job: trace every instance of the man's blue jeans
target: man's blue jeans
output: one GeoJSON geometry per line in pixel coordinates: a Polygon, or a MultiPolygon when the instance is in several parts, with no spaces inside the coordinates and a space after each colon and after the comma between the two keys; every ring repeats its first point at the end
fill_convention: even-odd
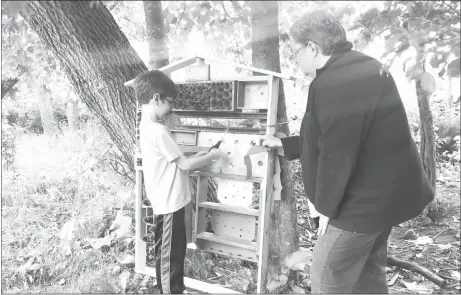
{"type": "Polygon", "coordinates": [[[388,289],[386,277],[387,241],[392,228],[373,233],[357,233],[347,231],[328,225],[326,233],[318,237],[313,252],[313,261],[311,269],[312,293],[388,293],[388,289]]]}

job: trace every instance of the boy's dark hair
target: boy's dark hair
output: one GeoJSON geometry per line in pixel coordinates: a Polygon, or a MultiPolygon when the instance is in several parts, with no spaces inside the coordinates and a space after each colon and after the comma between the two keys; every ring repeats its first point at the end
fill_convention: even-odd
{"type": "Polygon", "coordinates": [[[174,99],[178,93],[178,89],[176,85],[167,75],[160,71],[156,70],[150,70],[152,71],[145,72],[139,75],[135,79],[134,87],[136,94],[136,98],[140,105],[147,104],[152,98],[155,93],[159,93],[162,101],[164,101],[164,97],[170,97],[174,99]]]}

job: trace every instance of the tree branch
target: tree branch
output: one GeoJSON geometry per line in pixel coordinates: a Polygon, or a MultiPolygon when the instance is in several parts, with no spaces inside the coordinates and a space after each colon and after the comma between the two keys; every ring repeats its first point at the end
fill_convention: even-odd
{"type": "Polygon", "coordinates": [[[446,3],[446,2],[442,0],[442,3],[446,6],[451,9],[453,13],[455,13],[459,16],[461,17],[461,15],[456,8],[454,8],[450,5],[446,3]]]}
{"type": "Polygon", "coordinates": [[[223,9],[226,14],[232,21],[236,22],[239,21],[235,19],[229,15],[224,5],[224,1],[220,1],[221,5],[223,9]]]}
{"type": "Polygon", "coordinates": [[[178,21],[177,22],[178,26],[180,23],[180,22],[182,19],[184,15],[186,6],[186,1],[184,1],[184,3],[182,13],[178,21]]]}
{"type": "Polygon", "coordinates": [[[415,271],[434,283],[438,286],[442,288],[448,283],[445,281],[437,275],[433,273],[427,269],[417,264],[406,261],[404,261],[390,255],[387,259],[387,264],[389,265],[393,265],[399,267],[405,268],[409,270],[415,271]]]}

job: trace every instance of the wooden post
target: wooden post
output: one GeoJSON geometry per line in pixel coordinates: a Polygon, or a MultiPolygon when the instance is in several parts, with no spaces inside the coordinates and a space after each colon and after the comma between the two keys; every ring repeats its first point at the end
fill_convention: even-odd
{"type": "MultiPolygon", "coordinates": [[[[258,237],[259,244],[258,251],[259,260],[258,265],[258,277],[257,294],[264,293],[266,289],[269,257],[270,219],[273,197],[273,189],[274,163],[275,151],[266,152],[265,158],[266,168],[266,174],[261,185],[260,206],[260,211],[258,237]]],[[[269,90],[269,102],[266,134],[275,135],[276,132],[277,110],[279,83],[279,78],[275,78],[274,76],[268,76],[269,90]]]]}
{"type": "Polygon", "coordinates": [[[144,269],[146,266],[146,243],[142,241],[141,237],[146,234],[146,229],[143,220],[144,216],[143,215],[142,201],[143,195],[143,178],[142,165],[140,165],[141,157],[140,143],[139,142],[140,137],[139,126],[141,119],[142,113],[136,101],[136,108],[137,112],[135,130],[136,128],[136,145],[135,150],[134,165],[136,173],[136,184],[135,221],[135,239],[136,243],[135,247],[135,265],[136,271],[144,269]]]}

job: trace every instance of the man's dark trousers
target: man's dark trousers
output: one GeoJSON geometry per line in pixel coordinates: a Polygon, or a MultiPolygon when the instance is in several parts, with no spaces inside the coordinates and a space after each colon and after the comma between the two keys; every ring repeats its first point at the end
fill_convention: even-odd
{"type": "Polygon", "coordinates": [[[311,271],[312,293],[373,293],[388,294],[386,275],[387,245],[387,241],[391,231],[391,228],[381,231],[369,233],[359,233],[347,231],[328,225],[326,233],[320,236],[315,244],[313,255],[313,261],[311,271]]]}

